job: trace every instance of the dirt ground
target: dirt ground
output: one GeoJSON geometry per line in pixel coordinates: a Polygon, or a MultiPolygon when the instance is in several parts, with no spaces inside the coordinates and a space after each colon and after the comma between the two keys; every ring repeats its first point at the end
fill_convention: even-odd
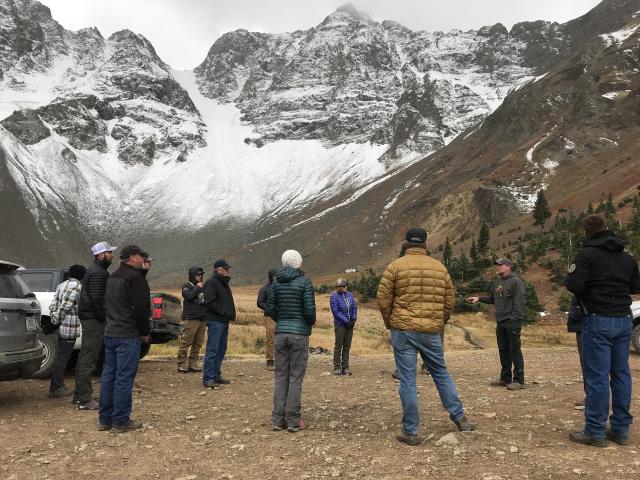
{"type": "MultiPolygon", "coordinates": [[[[497,376],[497,350],[448,351],[447,361],[470,418],[478,423],[478,432],[459,434],[441,406],[430,376],[419,375],[421,432],[427,439],[421,447],[410,447],[396,442],[395,435],[400,429],[401,411],[396,382],[389,376],[393,368],[392,356],[355,356],[352,361],[353,377],[332,376],[330,355],[311,355],[303,391],[303,416],[309,427],[297,433],[273,432],[270,428],[273,373],[264,369],[262,359],[237,357],[226,359],[222,373],[234,383],[218,390],[202,390],[200,374],[178,374],[173,360],[142,360],[134,394],[134,416],[146,424],[142,431],[119,434],[97,431],[97,413],[76,411],[67,399],[48,400],[46,381],[24,380],[0,383],[0,478],[7,480],[40,479],[126,479],[153,478],[178,480],[215,479],[419,478],[424,477],[492,480],[550,478],[632,479],[640,476],[640,431],[632,430],[630,446],[601,449],[577,445],[568,440],[568,432],[581,428],[584,411],[573,408],[575,400],[581,397],[582,387],[576,351],[563,347],[525,350],[527,389],[515,392],[487,386],[488,381],[497,376]],[[439,445],[437,440],[454,431],[454,445],[439,445]]],[[[630,360],[635,384],[640,381],[640,356],[633,353],[630,360]]],[[[634,393],[632,412],[638,415],[640,405],[638,393],[634,393]]]]}

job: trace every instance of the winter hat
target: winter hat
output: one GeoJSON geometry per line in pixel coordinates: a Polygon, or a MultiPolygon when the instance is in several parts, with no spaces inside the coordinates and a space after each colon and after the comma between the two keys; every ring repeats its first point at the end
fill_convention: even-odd
{"type": "Polygon", "coordinates": [[[412,243],[421,243],[426,242],[427,238],[427,232],[423,228],[415,227],[407,230],[405,237],[405,241],[412,243]]]}
{"type": "Polygon", "coordinates": [[[84,277],[86,273],[86,269],[84,266],[77,264],[70,266],[69,271],[69,278],[73,278],[78,280],[82,280],[84,277]]]}
{"type": "Polygon", "coordinates": [[[302,257],[298,251],[294,250],[286,250],[282,255],[282,261],[283,267],[290,267],[295,269],[299,269],[302,264],[302,257]]]}
{"type": "Polygon", "coordinates": [[[135,245],[127,245],[121,250],[120,254],[120,258],[123,260],[129,259],[128,258],[137,254],[141,255],[143,258],[148,257],[148,254],[142,250],[139,246],[135,245]]]}

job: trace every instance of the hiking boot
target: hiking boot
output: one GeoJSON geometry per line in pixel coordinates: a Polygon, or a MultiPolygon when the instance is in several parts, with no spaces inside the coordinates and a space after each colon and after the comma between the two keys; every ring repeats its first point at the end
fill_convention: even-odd
{"type": "Polygon", "coordinates": [[[426,375],[430,375],[430,372],[427,367],[423,364],[421,367],[421,374],[426,375]]]}
{"type": "Polygon", "coordinates": [[[188,372],[202,372],[202,367],[195,365],[197,366],[189,366],[188,368],[188,372]]]}
{"type": "Polygon", "coordinates": [[[587,434],[582,431],[572,432],[569,435],[570,440],[577,443],[603,448],[608,446],[608,442],[606,438],[604,439],[597,439],[587,434]]]}
{"type": "Polygon", "coordinates": [[[180,373],[188,373],[189,371],[189,370],[186,366],[180,365],[182,366],[178,366],[177,371],[180,373]]]}
{"type": "Polygon", "coordinates": [[[214,383],[217,385],[226,385],[231,384],[231,381],[223,378],[222,377],[214,381],[214,383]]]}
{"type": "Polygon", "coordinates": [[[626,446],[630,443],[629,442],[628,436],[612,432],[609,428],[607,428],[606,433],[607,438],[611,441],[621,446],[626,446]]]}
{"type": "Polygon", "coordinates": [[[574,404],[575,407],[584,407],[585,405],[585,400],[583,397],[582,399],[576,400],[574,404]]]}
{"type": "Polygon", "coordinates": [[[519,390],[524,388],[524,385],[521,383],[517,382],[513,382],[507,385],[507,387],[508,390],[519,390]]]}
{"type": "Polygon", "coordinates": [[[267,360],[266,363],[266,369],[271,371],[275,370],[275,367],[274,360],[267,360]]]}
{"type": "Polygon", "coordinates": [[[104,424],[100,423],[98,427],[98,431],[108,431],[112,429],[112,425],[110,424],[104,424]]]}
{"type": "Polygon", "coordinates": [[[112,430],[117,433],[122,433],[135,430],[139,430],[143,428],[142,422],[131,420],[126,424],[120,425],[112,425],[112,430]]]}
{"type": "Polygon", "coordinates": [[[400,380],[400,378],[398,374],[397,370],[393,370],[395,371],[390,375],[396,380],[400,380]]]}
{"type": "Polygon", "coordinates": [[[73,392],[69,390],[64,387],[60,387],[60,388],[53,390],[49,392],[49,398],[63,398],[73,396],[73,392]]]}
{"type": "Polygon", "coordinates": [[[495,387],[506,387],[511,383],[508,383],[504,381],[501,379],[493,381],[492,380],[489,384],[490,386],[495,387]]]}
{"type": "Polygon", "coordinates": [[[302,430],[306,429],[306,425],[302,419],[301,418],[297,426],[291,426],[287,428],[288,432],[291,433],[295,433],[301,430],[302,430]]]}
{"type": "Polygon", "coordinates": [[[476,424],[469,421],[465,414],[464,416],[459,419],[460,420],[454,421],[454,422],[460,432],[462,432],[475,431],[476,427],[476,424]]]}
{"type": "Polygon", "coordinates": [[[403,431],[403,432],[395,437],[400,442],[404,443],[411,446],[418,446],[422,444],[423,440],[419,435],[415,434],[409,434],[403,431]]]}
{"type": "Polygon", "coordinates": [[[272,425],[272,430],[275,431],[283,431],[285,427],[282,425],[272,425]]]}
{"type": "Polygon", "coordinates": [[[207,382],[203,382],[203,386],[204,388],[215,389],[217,388],[216,383],[213,381],[209,381],[207,382]]]}
{"type": "Polygon", "coordinates": [[[340,369],[334,369],[334,375],[343,375],[343,371],[340,369]]]}
{"type": "Polygon", "coordinates": [[[352,374],[351,370],[348,368],[346,368],[342,370],[342,375],[346,375],[351,376],[352,374]]]}
{"type": "Polygon", "coordinates": [[[82,403],[78,403],[78,410],[98,410],[99,408],[99,403],[95,400],[93,398],[88,401],[89,402],[82,403]]]}

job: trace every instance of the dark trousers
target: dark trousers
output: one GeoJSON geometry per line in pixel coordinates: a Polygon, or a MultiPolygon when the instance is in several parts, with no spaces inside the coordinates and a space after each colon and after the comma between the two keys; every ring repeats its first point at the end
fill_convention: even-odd
{"type": "Polygon", "coordinates": [[[586,379],[584,371],[583,353],[582,348],[582,332],[580,331],[581,332],[576,332],[576,340],[580,363],[583,379],[583,388],[586,395],[586,379]]]}
{"type": "Polygon", "coordinates": [[[138,368],[140,353],[141,341],[139,337],[104,337],[105,349],[105,358],[101,382],[99,409],[99,422],[104,425],[125,425],[129,423],[132,409],[132,392],[135,378],[138,368]]]}
{"type": "Polygon", "coordinates": [[[309,346],[309,336],[281,333],[275,336],[275,375],[274,402],[272,414],[272,424],[275,426],[298,427],[301,417],[301,400],[302,384],[306,371],[309,346]]]}
{"type": "Polygon", "coordinates": [[[524,385],[524,362],[521,350],[521,321],[517,320],[507,320],[497,323],[496,331],[496,335],[501,365],[501,372],[500,377],[503,382],[507,383],[516,382],[524,385]],[[513,367],[513,375],[512,372],[512,365],[513,367]]]}
{"type": "Polygon", "coordinates": [[[80,319],[82,329],[81,346],[80,352],[76,368],[76,380],[75,397],[81,403],[85,403],[91,400],[93,392],[91,378],[102,348],[105,324],[95,319],[80,319]]]}
{"type": "Polygon", "coordinates": [[[207,321],[207,339],[206,350],[204,358],[203,373],[203,383],[220,380],[222,377],[221,370],[221,366],[225,356],[227,348],[229,324],[228,322],[212,321],[207,321]]]}
{"type": "Polygon", "coordinates": [[[64,376],[69,359],[73,351],[75,343],[75,339],[65,339],[61,337],[58,337],[58,345],[51,378],[50,387],[50,392],[53,392],[65,386],[64,381],[64,376]]]}
{"type": "Polygon", "coordinates": [[[349,368],[349,355],[353,334],[353,328],[348,328],[344,326],[334,326],[335,334],[335,341],[333,362],[334,364],[334,370],[344,370],[349,368]]]}

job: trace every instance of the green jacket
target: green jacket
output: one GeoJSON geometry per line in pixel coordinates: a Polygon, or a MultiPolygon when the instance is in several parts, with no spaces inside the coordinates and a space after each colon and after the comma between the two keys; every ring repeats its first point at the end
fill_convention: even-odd
{"type": "Polygon", "coordinates": [[[314,290],[312,283],[300,270],[289,267],[283,267],[276,274],[277,283],[274,284],[268,295],[265,313],[277,322],[276,327],[276,334],[285,333],[309,336],[316,319],[316,312],[314,290]]]}

